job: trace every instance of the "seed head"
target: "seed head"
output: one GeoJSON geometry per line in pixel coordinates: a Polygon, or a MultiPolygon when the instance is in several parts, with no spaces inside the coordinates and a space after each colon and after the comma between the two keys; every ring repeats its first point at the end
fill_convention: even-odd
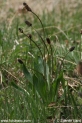
{"type": "Polygon", "coordinates": [[[26,6],[27,5],[24,1],[23,5],[26,6]]]}
{"type": "Polygon", "coordinates": [[[30,22],[26,20],[25,23],[25,24],[29,26],[29,27],[33,25],[30,23],[30,22]]]}
{"type": "Polygon", "coordinates": [[[75,46],[74,46],[70,48],[69,51],[72,52],[75,48],[75,46]]]}
{"type": "Polygon", "coordinates": [[[46,38],[47,43],[50,44],[50,39],[48,38],[46,38]]]}
{"type": "Polygon", "coordinates": [[[20,27],[19,29],[20,33],[23,33],[23,31],[20,27]]]}
{"type": "Polygon", "coordinates": [[[26,10],[31,12],[32,11],[30,7],[24,2],[23,5],[25,6],[26,10]]]}
{"type": "Polygon", "coordinates": [[[32,39],[32,35],[30,34],[28,34],[28,38],[31,39],[32,39]]]}
{"type": "Polygon", "coordinates": [[[23,64],[23,61],[20,59],[18,59],[18,62],[21,64],[23,64]]]}

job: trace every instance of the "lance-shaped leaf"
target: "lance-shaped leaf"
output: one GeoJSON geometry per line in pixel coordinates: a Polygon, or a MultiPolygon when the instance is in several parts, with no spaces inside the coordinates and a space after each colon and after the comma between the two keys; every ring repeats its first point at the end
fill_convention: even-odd
{"type": "Polygon", "coordinates": [[[22,92],[27,94],[28,95],[30,94],[24,89],[18,85],[14,82],[11,82],[11,86],[12,86],[16,89],[22,92]]]}
{"type": "Polygon", "coordinates": [[[33,79],[31,74],[28,70],[24,64],[22,64],[22,69],[24,74],[26,78],[29,82],[33,83],[33,79]]]}
{"type": "Polygon", "coordinates": [[[29,82],[33,83],[33,79],[31,74],[28,70],[25,65],[21,59],[18,59],[18,62],[21,64],[23,72],[26,78],[29,82]]]}

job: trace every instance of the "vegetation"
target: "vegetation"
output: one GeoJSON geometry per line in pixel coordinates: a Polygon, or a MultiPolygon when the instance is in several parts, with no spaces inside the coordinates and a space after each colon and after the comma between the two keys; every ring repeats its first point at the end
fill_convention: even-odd
{"type": "Polygon", "coordinates": [[[51,12],[46,14],[45,12],[40,17],[34,13],[30,7],[25,3],[23,3],[24,6],[29,13],[21,14],[21,16],[17,16],[13,19],[12,24],[9,24],[5,21],[0,23],[0,29],[1,27],[0,34],[0,110],[0,120],[4,119],[17,120],[28,120],[34,123],[52,123],[52,122],[56,123],[62,119],[75,119],[80,120],[82,116],[82,83],[81,79],[82,71],[81,73],[82,64],[81,60],[82,54],[82,29],[81,31],[82,24],[81,15],[82,11],[81,10],[81,6],[78,4],[74,13],[65,8],[60,7],[59,13],[54,10],[51,12]]]}

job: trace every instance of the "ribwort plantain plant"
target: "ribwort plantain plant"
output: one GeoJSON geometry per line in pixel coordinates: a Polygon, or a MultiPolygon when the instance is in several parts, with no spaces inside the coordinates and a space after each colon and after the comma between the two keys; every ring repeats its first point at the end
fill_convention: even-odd
{"type": "MultiPolygon", "coordinates": [[[[73,112],[74,118],[78,115],[78,111],[77,104],[75,101],[75,99],[72,92],[74,91],[71,86],[69,86],[68,82],[64,77],[64,61],[68,54],[74,50],[75,48],[75,46],[71,47],[63,57],[61,64],[58,67],[54,72],[54,66],[58,65],[53,63],[55,58],[56,60],[56,54],[54,59],[54,47],[52,46],[52,42],[50,38],[48,37],[45,38],[45,32],[43,24],[41,20],[32,10],[26,3],[23,3],[24,7],[25,5],[26,10],[34,14],[39,20],[41,24],[43,31],[44,36],[42,36],[34,27],[33,29],[37,34],[40,40],[43,47],[41,48],[37,41],[33,38],[33,34],[26,34],[23,30],[22,28],[19,28],[20,33],[24,34],[22,35],[24,36],[32,42],[30,43],[34,43],[36,47],[36,49],[38,49],[37,54],[39,55],[35,55],[35,59],[31,59],[33,60],[33,65],[32,67],[28,69],[28,67],[24,62],[21,58],[18,58],[18,62],[19,62],[26,80],[26,84],[25,88],[27,89],[22,88],[14,83],[12,81],[11,85],[25,94],[25,99],[28,104],[28,108],[31,114],[31,119],[33,119],[35,123],[37,122],[38,123],[42,121],[43,122],[47,123],[47,119],[50,118],[55,118],[55,122],[58,117],[58,119],[63,118],[67,118],[69,113],[69,117],[72,118],[70,115],[71,112],[73,112]],[[48,55],[48,59],[46,60],[45,61],[45,56],[48,55]],[[68,106],[71,105],[73,106],[68,106]],[[42,51],[43,50],[45,51],[42,51]],[[55,74],[56,73],[58,74],[55,74]]],[[[34,25],[27,20],[26,19],[25,24],[30,28],[34,25]]]]}

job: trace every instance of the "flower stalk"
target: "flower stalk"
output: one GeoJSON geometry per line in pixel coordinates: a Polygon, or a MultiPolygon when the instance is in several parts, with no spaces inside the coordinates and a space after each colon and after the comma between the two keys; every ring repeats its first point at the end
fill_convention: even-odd
{"type": "Polygon", "coordinates": [[[23,30],[20,28],[19,27],[19,31],[22,33],[29,39],[34,43],[39,50],[42,57],[43,59],[43,55],[42,52],[40,48],[37,44],[32,38],[31,34],[25,34],[23,30]]]}

